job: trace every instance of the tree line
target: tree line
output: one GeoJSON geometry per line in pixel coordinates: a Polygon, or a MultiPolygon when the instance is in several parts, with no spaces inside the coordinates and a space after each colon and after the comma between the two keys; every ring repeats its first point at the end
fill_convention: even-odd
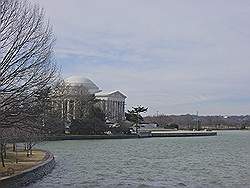
{"type": "Polygon", "coordinates": [[[197,129],[197,125],[199,129],[206,129],[204,128],[211,129],[245,129],[246,127],[250,127],[250,116],[247,115],[245,116],[199,116],[197,118],[197,115],[185,114],[187,115],[166,115],[152,116],[148,116],[144,117],[145,122],[156,123],[162,127],[168,128],[174,125],[175,125],[180,129],[197,129]]]}

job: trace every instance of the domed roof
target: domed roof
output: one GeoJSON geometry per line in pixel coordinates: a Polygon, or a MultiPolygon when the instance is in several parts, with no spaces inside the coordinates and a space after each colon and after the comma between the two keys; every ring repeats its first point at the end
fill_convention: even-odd
{"type": "Polygon", "coordinates": [[[66,84],[69,84],[71,86],[81,86],[85,87],[88,91],[89,93],[94,94],[101,91],[99,89],[90,79],[80,76],[72,76],[70,77],[65,79],[66,84]]]}

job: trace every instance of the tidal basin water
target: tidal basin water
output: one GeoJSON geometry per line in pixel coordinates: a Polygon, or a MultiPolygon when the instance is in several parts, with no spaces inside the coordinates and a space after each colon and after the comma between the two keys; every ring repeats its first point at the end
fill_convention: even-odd
{"type": "Polygon", "coordinates": [[[72,188],[95,187],[114,188],[112,187],[124,188],[139,187],[137,188],[180,187],[201,188],[205,187],[218,188],[223,187],[242,188],[250,188],[250,131],[226,131],[217,133],[219,135],[214,137],[158,138],[136,139],[91,140],[71,141],[58,141],[41,143],[38,147],[52,151],[55,155],[57,163],[55,169],[47,176],[41,180],[28,186],[28,188],[62,188],[66,187],[72,188]]]}

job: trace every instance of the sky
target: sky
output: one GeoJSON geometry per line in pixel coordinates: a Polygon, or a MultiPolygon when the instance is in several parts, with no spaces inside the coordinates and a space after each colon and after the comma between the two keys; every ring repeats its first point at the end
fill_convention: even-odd
{"type": "Polygon", "coordinates": [[[147,115],[164,114],[195,114],[197,110],[202,115],[245,115],[250,113],[250,61],[250,26],[249,22],[250,14],[250,0],[211,0],[207,1],[195,0],[72,0],[31,0],[39,3],[46,10],[46,15],[50,20],[56,37],[55,56],[65,78],[75,75],[89,78],[103,91],[119,90],[127,96],[127,110],[133,106],[142,105],[149,108],[147,115]]]}

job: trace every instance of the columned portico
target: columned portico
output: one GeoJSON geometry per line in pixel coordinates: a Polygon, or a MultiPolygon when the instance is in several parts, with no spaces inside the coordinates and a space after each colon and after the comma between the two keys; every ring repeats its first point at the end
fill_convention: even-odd
{"type": "Polygon", "coordinates": [[[87,97],[90,96],[94,96],[101,101],[97,104],[100,108],[105,114],[108,120],[113,123],[120,121],[125,120],[125,100],[127,97],[119,91],[116,91],[108,93],[104,93],[90,80],[86,78],[82,77],[71,77],[65,80],[66,86],[66,92],[64,97],[61,101],[53,101],[54,107],[61,110],[61,117],[65,119],[70,125],[70,122],[78,117],[78,110],[80,106],[79,102],[77,98],[84,95],[87,97]]]}
{"type": "Polygon", "coordinates": [[[107,116],[108,120],[112,122],[117,122],[125,119],[125,99],[127,98],[125,95],[118,91],[113,91],[115,92],[107,93],[98,93],[96,94],[96,98],[100,100],[99,106],[107,116]]]}

